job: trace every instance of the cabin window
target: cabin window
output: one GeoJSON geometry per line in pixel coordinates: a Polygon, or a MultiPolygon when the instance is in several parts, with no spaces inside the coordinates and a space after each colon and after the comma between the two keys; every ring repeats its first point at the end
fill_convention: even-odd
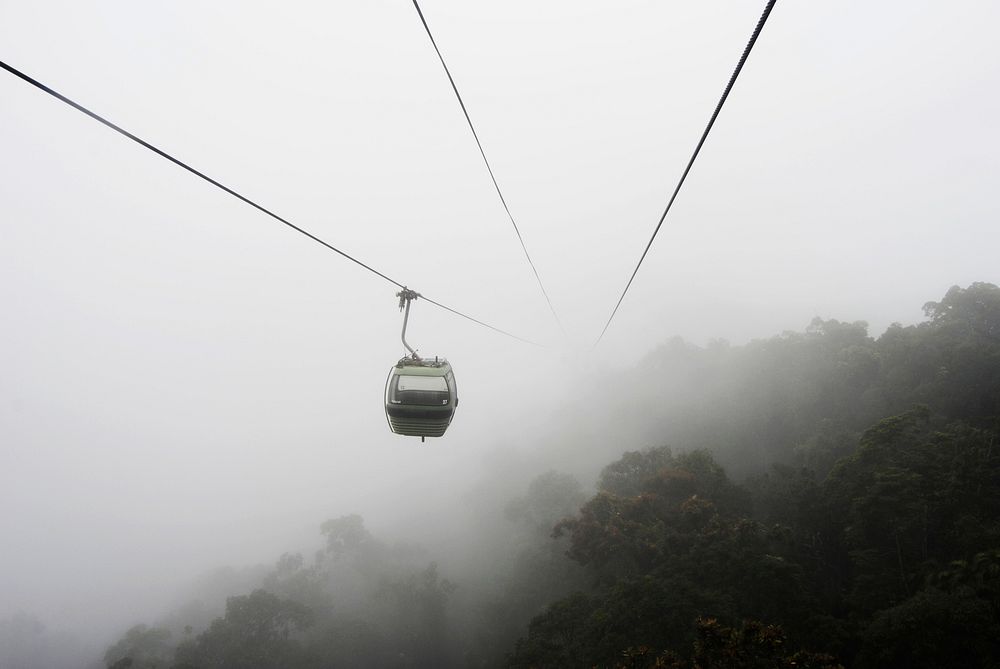
{"type": "Polygon", "coordinates": [[[445,378],[440,376],[426,376],[398,375],[392,391],[391,401],[398,404],[435,405],[441,405],[448,404],[449,400],[448,388],[445,378]]]}

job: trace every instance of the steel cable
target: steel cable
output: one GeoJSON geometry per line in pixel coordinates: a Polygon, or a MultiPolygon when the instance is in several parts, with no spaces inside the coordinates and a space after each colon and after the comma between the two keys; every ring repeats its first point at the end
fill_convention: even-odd
{"type": "Polygon", "coordinates": [[[688,163],[674,191],[626,285],[600,335],[593,346],[595,347],[599,344],[616,314],[638,271],[665,219],[720,112],[764,25],[774,5],[777,0],[769,0],[743,53],[688,163]]]}
{"type": "Polygon", "coordinates": [[[498,183],[462,97],[417,1],[412,0],[414,6],[442,65],[476,142],[497,193],[505,211],[514,229],[525,256],[532,270],[541,291],[558,326],[566,337],[565,331],[552,302],[545,288],[538,271],[527,249],[525,242],[498,183]]]}
{"type": "MultiPolygon", "coordinates": [[[[46,85],[4,62],[0,61],[1,68],[133,141],[254,208],[374,274],[400,288],[405,288],[405,285],[381,272],[259,204],[171,155],[58,92],[46,85]]],[[[499,333],[525,343],[540,346],[539,344],[506,331],[421,295],[426,300],[432,304],[461,317],[499,333]]]]}

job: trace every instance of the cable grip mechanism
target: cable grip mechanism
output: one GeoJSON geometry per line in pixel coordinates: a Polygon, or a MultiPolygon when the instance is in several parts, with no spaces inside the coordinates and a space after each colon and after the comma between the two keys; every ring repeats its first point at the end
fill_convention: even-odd
{"type": "Polygon", "coordinates": [[[411,359],[417,361],[421,360],[416,351],[407,342],[405,338],[411,302],[419,298],[419,293],[405,287],[395,295],[399,298],[399,307],[400,311],[405,310],[401,336],[401,340],[404,346],[410,353],[411,359]]]}

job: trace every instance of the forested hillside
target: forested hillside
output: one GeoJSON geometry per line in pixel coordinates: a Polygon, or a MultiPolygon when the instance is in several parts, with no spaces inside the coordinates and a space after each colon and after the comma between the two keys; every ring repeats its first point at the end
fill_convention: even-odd
{"type": "Polygon", "coordinates": [[[466,542],[491,547],[492,559],[475,559],[454,574],[439,565],[457,563],[462,557],[438,555],[435,546],[402,545],[371,533],[360,516],[343,516],[321,523],[322,546],[311,557],[289,553],[215,612],[212,602],[192,605],[151,626],[137,625],[106,651],[106,667],[244,668],[397,667],[998,667],[1000,659],[1000,288],[978,282],[925,305],[927,321],[913,326],[894,325],[874,339],[864,323],[816,319],[808,329],[737,347],[718,342],[702,348],[674,339],[612,383],[615,399],[595,419],[629,422],[654,444],[642,450],[619,448],[593,483],[550,470],[524,482],[494,523],[481,523],[466,542]]]}

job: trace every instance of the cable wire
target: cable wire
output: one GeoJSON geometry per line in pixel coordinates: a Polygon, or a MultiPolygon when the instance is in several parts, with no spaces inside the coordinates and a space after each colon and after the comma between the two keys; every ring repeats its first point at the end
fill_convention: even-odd
{"type": "MultiPolygon", "coordinates": [[[[204,180],[254,208],[374,274],[400,288],[407,288],[403,284],[390,277],[259,204],[135,135],[8,64],[0,60],[0,67],[26,82],[61,101],[169,161],[204,180]]],[[[427,301],[447,311],[504,335],[528,344],[541,345],[506,331],[421,295],[427,301]]]]}
{"type": "Polygon", "coordinates": [[[636,266],[628,282],[595,344],[595,348],[599,344],[615,316],[638,271],[665,219],[697,157],[753,47],[767,20],[776,0],[769,0],[743,53],[688,163],[636,266]]]}
{"type": "Polygon", "coordinates": [[[544,286],[537,269],[526,247],[524,240],[498,183],[472,121],[452,75],[434,38],[417,0],[412,0],[414,6],[430,40],[444,69],[479,149],[496,191],[514,229],[523,251],[552,314],[564,336],[566,333],[550,298],[544,286]]]}

